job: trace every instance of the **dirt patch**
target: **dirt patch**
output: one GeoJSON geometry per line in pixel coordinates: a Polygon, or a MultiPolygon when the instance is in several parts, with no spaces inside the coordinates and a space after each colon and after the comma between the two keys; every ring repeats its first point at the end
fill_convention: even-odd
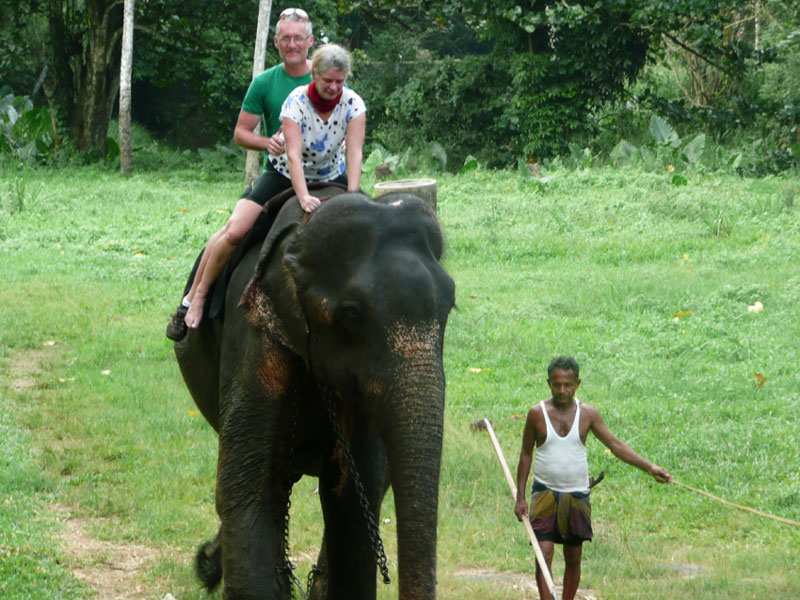
{"type": "MultiPolygon", "coordinates": [[[[151,547],[134,544],[123,544],[95,539],[88,532],[108,520],[100,518],[77,518],[71,506],[64,504],[53,504],[48,507],[54,516],[64,526],[59,536],[63,543],[66,564],[75,577],[98,592],[92,597],[98,600],[154,600],[152,584],[148,584],[149,590],[142,581],[142,574],[153,565],[163,552],[151,547]]],[[[35,348],[15,353],[8,364],[9,375],[7,383],[12,395],[22,395],[39,385],[45,373],[47,363],[57,349],[54,341],[44,341],[41,348],[35,348]]],[[[172,597],[166,594],[165,599],[172,597]]]]}
{"type": "Polygon", "coordinates": [[[711,570],[704,566],[692,563],[674,563],[667,565],[667,568],[675,572],[684,579],[691,579],[701,577],[705,577],[711,574],[711,570]]]}
{"type": "Polygon", "coordinates": [[[32,349],[15,355],[10,364],[10,370],[9,385],[12,392],[18,392],[33,388],[36,384],[35,377],[41,373],[41,365],[46,356],[49,354],[49,348],[52,344],[48,346],[49,342],[45,342],[45,346],[40,349],[32,349]]]}
{"type": "MultiPolygon", "coordinates": [[[[455,572],[455,577],[470,581],[491,583],[518,591],[522,591],[526,593],[533,593],[533,598],[538,598],[538,592],[534,574],[527,575],[521,573],[496,571],[491,569],[463,569],[455,572]]],[[[575,597],[580,600],[600,600],[595,590],[587,589],[579,589],[575,597]]],[[[555,583],[560,595],[561,587],[556,581],[555,583]]]]}
{"type": "Polygon", "coordinates": [[[152,590],[146,590],[139,580],[141,574],[159,557],[159,553],[155,548],[134,544],[121,544],[92,538],[87,531],[97,524],[102,524],[106,520],[99,518],[87,519],[74,517],[69,506],[61,504],[56,504],[49,507],[64,526],[61,536],[69,567],[76,578],[96,590],[98,600],[143,600],[152,597],[152,590]]]}

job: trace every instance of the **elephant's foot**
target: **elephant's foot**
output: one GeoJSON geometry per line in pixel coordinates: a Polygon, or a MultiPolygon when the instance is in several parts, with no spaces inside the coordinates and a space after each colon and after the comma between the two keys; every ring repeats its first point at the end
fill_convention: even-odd
{"type": "Polygon", "coordinates": [[[315,565],[314,568],[313,582],[310,587],[308,594],[308,600],[323,600],[328,597],[328,588],[327,573],[319,567],[315,565]]]}

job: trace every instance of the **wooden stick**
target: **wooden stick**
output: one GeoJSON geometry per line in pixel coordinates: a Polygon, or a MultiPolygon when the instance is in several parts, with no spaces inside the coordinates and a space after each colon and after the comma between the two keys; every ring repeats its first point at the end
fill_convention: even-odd
{"type": "Polygon", "coordinates": [[[706,496],[712,499],[732,507],[750,512],[757,515],[768,518],[787,524],[798,527],[800,527],[800,522],[798,522],[759,511],[755,509],[728,501],[709,493],[676,480],[673,478],[671,483],[682,487],[692,491],[706,496]]]}
{"type": "MultiPolygon", "coordinates": [[[[534,550],[535,556],[544,577],[549,590],[555,600],[559,600],[555,585],[535,535],[529,518],[524,518],[522,521],[525,527],[534,550]]],[[[496,437],[492,426],[489,420],[484,418],[482,421],[481,426],[486,428],[492,441],[496,453],[499,460],[515,502],[516,502],[517,490],[516,485],[507,464],[501,448],[496,437]]]]}

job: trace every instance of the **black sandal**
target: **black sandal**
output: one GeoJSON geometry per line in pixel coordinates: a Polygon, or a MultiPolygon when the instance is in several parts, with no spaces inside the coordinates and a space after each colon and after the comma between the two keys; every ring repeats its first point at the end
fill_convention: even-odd
{"type": "Polygon", "coordinates": [[[181,304],[176,311],[172,315],[166,329],[166,336],[170,339],[176,342],[180,341],[185,337],[188,328],[185,322],[185,317],[189,308],[181,304]]]}

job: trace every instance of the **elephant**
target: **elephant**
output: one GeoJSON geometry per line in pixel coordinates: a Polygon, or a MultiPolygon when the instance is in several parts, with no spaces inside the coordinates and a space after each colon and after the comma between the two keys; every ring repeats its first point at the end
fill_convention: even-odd
{"type": "Polygon", "coordinates": [[[285,203],[262,246],[251,249],[233,270],[225,296],[223,319],[205,319],[174,347],[183,378],[199,410],[219,435],[215,504],[221,522],[217,539],[199,552],[198,566],[214,586],[221,574],[225,600],[291,598],[291,584],[285,572],[290,487],[304,475],[318,476],[324,527],[318,563],[324,585],[313,587],[312,597],[347,600],[376,598],[376,530],[383,496],[391,485],[395,499],[398,555],[399,599],[410,600],[435,599],[439,475],[442,451],[445,380],[442,355],[446,322],[455,302],[455,283],[442,266],[443,238],[435,212],[413,194],[393,193],[374,200],[363,193],[336,194],[305,218],[296,200],[285,203]]]}

